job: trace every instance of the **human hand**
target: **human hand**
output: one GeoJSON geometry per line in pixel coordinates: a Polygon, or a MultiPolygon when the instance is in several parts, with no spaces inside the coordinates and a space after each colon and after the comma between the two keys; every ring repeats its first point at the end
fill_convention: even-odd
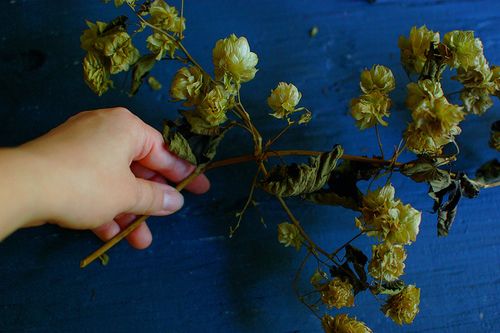
{"type": "MultiPolygon", "coordinates": [[[[63,227],[75,229],[91,229],[103,240],[108,240],[118,233],[134,220],[136,215],[169,215],[181,208],[183,204],[183,196],[174,188],[168,185],[166,181],[177,183],[186,177],[194,170],[194,166],[170,153],[165,145],[161,134],[124,108],[113,108],[79,113],[45,135],[18,148],[29,156],[38,169],[39,178],[37,182],[39,204],[37,217],[29,221],[29,225],[36,225],[48,220],[63,227]]],[[[147,224],[142,224],[127,237],[130,244],[139,249],[148,247],[153,239],[147,224]]],[[[209,188],[209,180],[203,175],[199,175],[185,188],[195,193],[205,193],[209,188]]]]}

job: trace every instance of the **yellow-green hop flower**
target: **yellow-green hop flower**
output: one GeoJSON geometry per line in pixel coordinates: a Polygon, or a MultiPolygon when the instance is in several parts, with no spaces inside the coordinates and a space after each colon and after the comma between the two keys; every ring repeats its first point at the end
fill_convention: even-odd
{"type": "Polygon", "coordinates": [[[355,219],[356,226],[367,233],[368,236],[373,236],[390,243],[399,244],[409,244],[415,240],[419,230],[419,226],[421,219],[421,213],[413,208],[409,205],[403,205],[400,200],[394,199],[395,189],[391,184],[388,184],[374,191],[369,191],[363,198],[361,210],[362,216],[355,219]]]}
{"type": "Polygon", "coordinates": [[[205,121],[212,126],[216,126],[222,124],[227,120],[226,113],[231,104],[230,97],[228,93],[221,85],[217,85],[212,89],[205,95],[196,109],[196,113],[205,121]]]}
{"type": "Polygon", "coordinates": [[[339,314],[334,317],[328,315],[324,315],[321,320],[323,328],[325,333],[372,333],[373,331],[362,322],[350,317],[346,314],[339,314]]]}
{"type": "Polygon", "coordinates": [[[395,295],[389,297],[386,303],[382,308],[382,310],[386,316],[391,318],[395,322],[400,325],[404,324],[408,324],[412,323],[419,311],[420,295],[420,289],[413,285],[408,285],[399,293],[395,295]]]}
{"type": "Polygon", "coordinates": [[[409,37],[400,36],[398,43],[398,45],[401,51],[401,61],[406,71],[410,73],[416,73],[420,74],[422,71],[426,61],[426,54],[430,47],[431,43],[439,43],[440,37],[438,32],[434,32],[430,30],[424,25],[419,28],[415,27],[412,27],[409,37]]]}
{"type": "Polygon", "coordinates": [[[322,302],[330,309],[334,307],[338,308],[345,307],[352,307],[354,304],[354,297],[353,286],[347,281],[345,281],[337,277],[329,281],[329,283],[322,285],[320,293],[322,302]]]}
{"type": "Polygon", "coordinates": [[[107,26],[107,23],[98,21],[95,24],[89,21],[85,21],[89,29],[84,30],[80,38],[81,48],[87,51],[87,52],[91,52],[95,51],[95,44],[97,41],[99,36],[103,33],[107,26]]]}
{"type": "Polygon", "coordinates": [[[109,73],[105,66],[101,57],[95,52],[88,52],[83,61],[83,67],[84,79],[87,84],[94,92],[100,96],[107,91],[112,84],[112,82],[109,78],[109,73]]]}
{"type": "Polygon", "coordinates": [[[474,37],[474,31],[463,31],[455,30],[444,35],[443,42],[451,51],[452,55],[449,65],[454,68],[460,67],[466,70],[470,67],[474,67],[478,64],[483,53],[483,46],[480,40],[474,37]]]}
{"type": "Polygon", "coordinates": [[[351,114],[356,121],[356,125],[362,130],[375,126],[377,123],[387,127],[388,123],[382,117],[388,117],[390,114],[389,110],[391,106],[391,100],[386,95],[376,91],[367,94],[365,94],[357,98],[353,99],[350,104],[351,114]]]}
{"type": "Polygon", "coordinates": [[[416,83],[409,83],[407,86],[407,93],[406,106],[411,110],[417,109],[423,101],[432,100],[430,101],[440,98],[444,96],[440,83],[429,79],[424,79],[426,80],[421,80],[416,83]]]}
{"type": "Polygon", "coordinates": [[[465,115],[460,106],[449,103],[444,96],[434,100],[423,101],[418,107],[413,110],[412,115],[416,128],[422,129],[423,132],[432,137],[436,144],[440,146],[452,141],[454,136],[460,134],[461,130],[458,126],[459,122],[463,120],[465,115]]]}
{"type": "Polygon", "coordinates": [[[386,232],[385,240],[392,243],[397,244],[410,244],[415,241],[417,236],[419,232],[419,226],[421,222],[421,212],[415,209],[409,204],[404,205],[402,202],[398,200],[397,211],[398,209],[398,223],[395,225],[382,226],[385,234],[386,232]]]}
{"type": "Polygon", "coordinates": [[[303,240],[297,227],[290,223],[285,222],[278,225],[278,241],[286,247],[292,246],[299,250],[301,246],[303,240]]]}
{"type": "Polygon", "coordinates": [[[197,68],[199,67],[191,66],[189,67],[184,67],[177,71],[172,81],[170,92],[171,97],[176,100],[184,100],[187,102],[183,103],[187,106],[195,105],[199,103],[201,98],[206,79],[205,80],[203,73],[197,68]]]}
{"type": "Polygon", "coordinates": [[[490,79],[491,83],[490,88],[490,92],[500,98],[500,67],[498,66],[492,66],[491,69],[492,75],[490,79]]]}
{"type": "Polygon", "coordinates": [[[185,18],[180,19],[178,12],[175,7],[169,5],[163,0],[154,0],[150,5],[149,9],[149,13],[151,17],[148,21],[153,25],[164,30],[176,33],[179,33],[185,29],[185,18]]]}
{"type": "Polygon", "coordinates": [[[111,63],[110,72],[112,75],[120,72],[129,70],[129,67],[135,63],[139,58],[139,51],[133,46],[131,36],[126,32],[122,31],[118,31],[111,34],[107,34],[99,38],[94,45],[96,49],[109,59],[111,63]]]}
{"type": "Polygon", "coordinates": [[[279,119],[287,118],[288,116],[296,110],[296,107],[300,101],[302,95],[294,85],[290,83],[279,82],[278,86],[273,90],[271,90],[271,93],[267,100],[269,107],[274,111],[271,115],[279,119]]]}
{"type": "Polygon", "coordinates": [[[414,123],[410,123],[403,136],[406,143],[406,147],[411,151],[417,154],[440,155],[442,151],[442,145],[438,144],[422,129],[416,127],[414,123]]]}
{"type": "Polygon", "coordinates": [[[170,58],[174,58],[174,55],[177,48],[177,45],[173,42],[171,38],[169,38],[163,34],[158,32],[154,32],[153,34],[149,36],[146,40],[147,44],[147,48],[154,54],[156,54],[156,60],[160,60],[168,54],[170,58]]]}
{"type": "Polygon", "coordinates": [[[258,62],[258,58],[256,54],[250,51],[250,47],[246,38],[242,37],[238,38],[236,35],[232,34],[230,36],[224,39],[218,40],[213,51],[213,62],[215,69],[215,75],[218,80],[222,80],[226,74],[228,75],[237,82],[246,82],[253,79],[257,71],[255,67],[258,62]]]}
{"type": "Polygon", "coordinates": [[[457,69],[457,75],[452,78],[460,82],[467,88],[488,88],[491,84],[492,72],[490,68],[488,63],[482,54],[479,58],[477,65],[468,68],[467,70],[461,67],[457,69]]]}
{"type": "Polygon", "coordinates": [[[380,93],[387,94],[392,91],[395,87],[395,79],[391,70],[385,66],[379,65],[375,65],[369,70],[365,70],[361,73],[360,82],[360,87],[362,91],[366,94],[370,93],[374,91],[379,91],[380,93]]]}
{"type": "Polygon", "coordinates": [[[407,256],[403,246],[401,245],[395,245],[386,242],[378,245],[372,245],[372,258],[368,267],[368,271],[372,277],[378,280],[391,281],[397,280],[404,272],[405,263],[404,262],[407,256]]]}
{"type": "Polygon", "coordinates": [[[493,102],[490,96],[488,88],[468,88],[470,89],[465,89],[461,92],[460,97],[464,104],[465,112],[472,113],[478,115],[484,114],[487,110],[493,106],[493,102]]]}

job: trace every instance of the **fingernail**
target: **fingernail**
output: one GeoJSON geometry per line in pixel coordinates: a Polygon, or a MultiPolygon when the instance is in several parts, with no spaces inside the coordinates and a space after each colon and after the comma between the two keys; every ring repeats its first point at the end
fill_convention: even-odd
{"type": "Polygon", "coordinates": [[[163,208],[165,211],[174,212],[180,209],[183,205],[184,201],[183,197],[178,191],[174,190],[168,190],[164,192],[163,204],[163,208]]]}

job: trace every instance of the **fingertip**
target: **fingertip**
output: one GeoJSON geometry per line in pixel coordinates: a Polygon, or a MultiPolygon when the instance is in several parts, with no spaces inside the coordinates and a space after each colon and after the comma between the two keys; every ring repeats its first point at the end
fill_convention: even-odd
{"type": "Polygon", "coordinates": [[[146,223],[142,223],[140,226],[129,235],[127,236],[127,240],[131,246],[135,248],[135,249],[142,250],[147,248],[151,245],[152,241],[152,234],[149,228],[146,223]]]}
{"type": "Polygon", "coordinates": [[[171,214],[181,209],[184,203],[184,196],[178,191],[174,188],[170,186],[166,185],[164,193],[163,202],[163,206],[162,210],[152,215],[159,215],[157,216],[167,215],[171,214]]]}
{"type": "Polygon", "coordinates": [[[200,174],[202,175],[197,176],[191,183],[186,186],[186,189],[191,192],[195,194],[201,194],[205,193],[210,189],[210,185],[211,185],[209,180],[204,174],[200,174]]]}

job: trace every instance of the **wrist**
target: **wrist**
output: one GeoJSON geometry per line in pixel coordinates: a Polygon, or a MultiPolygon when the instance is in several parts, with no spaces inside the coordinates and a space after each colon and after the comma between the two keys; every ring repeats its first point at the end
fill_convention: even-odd
{"type": "Polygon", "coordinates": [[[2,170],[0,177],[0,201],[5,208],[0,213],[0,239],[20,228],[30,226],[43,224],[46,220],[50,219],[50,211],[49,196],[45,195],[45,191],[48,186],[44,180],[48,168],[43,165],[43,161],[34,154],[20,147],[18,148],[12,148],[0,149],[0,166],[2,170]]]}

